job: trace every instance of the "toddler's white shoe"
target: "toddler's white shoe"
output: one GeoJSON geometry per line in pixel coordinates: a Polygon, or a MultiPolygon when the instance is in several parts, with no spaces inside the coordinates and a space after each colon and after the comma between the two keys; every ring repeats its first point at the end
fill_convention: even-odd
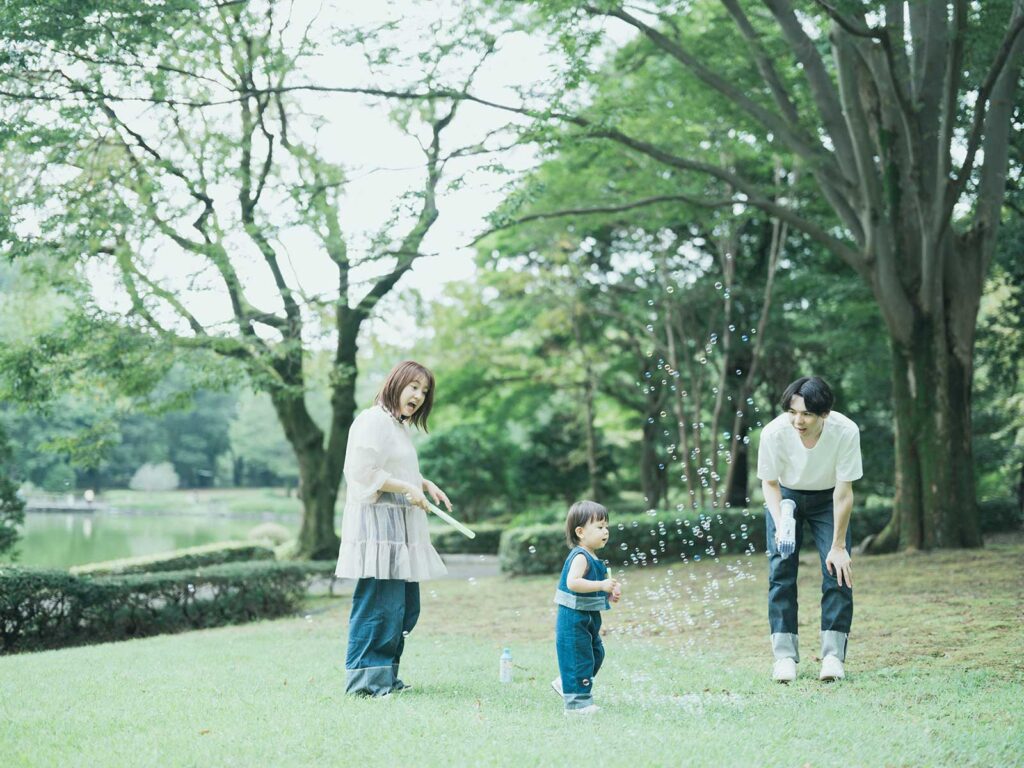
{"type": "Polygon", "coordinates": [[[783,658],[776,660],[773,669],[773,680],[782,683],[789,683],[795,681],[797,674],[796,662],[791,658],[783,658]]]}
{"type": "Polygon", "coordinates": [[[845,675],[843,662],[836,655],[826,655],[822,660],[821,668],[819,676],[820,681],[831,682],[843,679],[845,675]]]}
{"type": "Polygon", "coordinates": [[[563,689],[561,680],[560,676],[554,679],[551,683],[552,688],[559,696],[563,696],[563,689]]]}
{"type": "Polygon", "coordinates": [[[600,711],[600,707],[596,705],[592,704],[585,707],[577,709],[565,709],[563,713],[567,716],[588,716],[593,715],[600,711]]]}

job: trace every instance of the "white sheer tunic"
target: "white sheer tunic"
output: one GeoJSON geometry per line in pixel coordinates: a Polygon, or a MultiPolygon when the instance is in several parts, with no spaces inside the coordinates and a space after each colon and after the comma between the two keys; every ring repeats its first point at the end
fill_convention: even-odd
{"type": "Polygon", "coordinates": [[[344,469],[347,491],[342,523],[341,545],[336,570],[337,577],[393,579],[417,582],[446,575],[447,569],[430,542],[426,512],[410,504],[404,495],[381,491],[381,486],[390,479],[406,482],[417,488],[422,487],[417,455],[407,426],[398,421],[378,404],[358,414],[351,427],[346,452],[344,469]]]}

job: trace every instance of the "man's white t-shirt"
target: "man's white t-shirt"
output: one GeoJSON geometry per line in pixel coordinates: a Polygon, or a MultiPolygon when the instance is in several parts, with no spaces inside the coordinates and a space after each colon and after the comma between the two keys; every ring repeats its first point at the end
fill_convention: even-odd
{"type": "Polygon", "coordinates": [[[782,413],[763,428],[758,453],[757,477],[762,480],[777,481],[783,486],[794,490],[811,491],[831,489],[840,481],[855,481],[863,476],[858,426],[850,419],[837,411],[831,411],[824,420],[821,434],[814,448],[809,449],[804,446],[797,431],[792,425],[788,414],[782,413]]]}

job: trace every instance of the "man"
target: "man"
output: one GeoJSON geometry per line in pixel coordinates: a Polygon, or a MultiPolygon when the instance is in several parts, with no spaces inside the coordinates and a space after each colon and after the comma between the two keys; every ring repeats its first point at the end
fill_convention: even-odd
{"type": "Polygon", "coordinates": [[[796,679],[798,658],[797,583],[798,557],[803,537],[803,522],[807,523],[820,556],[822,576],[821,620],[821,681],[833,681],[843,678],[847,643],[853,612],[849,523],[853,501],[852,482],[863,476],[858,426],[847,417],[831,409],[835,398],[826,382],[818,377],[803,377],[788,385],[779,403],[784,412],[763,428],[758,451],[758,471],[766,506],[766,527],[769,562],[769,618],[774,659],[773,679],[786,684],[796,679]],[[784,507],[788,508],[796,524],[787,521],[784,507]]]}

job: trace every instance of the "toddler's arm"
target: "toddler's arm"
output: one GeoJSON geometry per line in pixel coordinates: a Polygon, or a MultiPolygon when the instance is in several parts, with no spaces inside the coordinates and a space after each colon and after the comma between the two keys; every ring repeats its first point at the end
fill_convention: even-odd
{"type": "Polygon", "coordinates": [[[617,582],[609,578],[602,581],[592,581],[584,578],[588,568],[587,556],[580,552],[571,562],[566,584],[570,590],[577,593],[612,592],[617,582]]]}

